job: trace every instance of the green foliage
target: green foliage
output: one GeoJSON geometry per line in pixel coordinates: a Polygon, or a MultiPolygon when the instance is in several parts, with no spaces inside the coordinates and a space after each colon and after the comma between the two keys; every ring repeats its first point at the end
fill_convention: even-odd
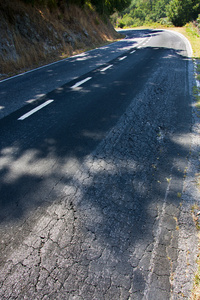
{"type": "Polygon", "coordinates": [[[200,36],[198,32],[194,26],[192,25],[194,24],[188,23],[190,24],[186,24],[185,28],[187,33],[192,37],[196,37],[199,38],[200,36]]]}
{"type": "Polygon", "coordinates": [[[197,20],[196,21],[198,29],[200,30],[200,15],[199,13],[197,20]]]}
{"type": "Polygon", "coordinates": [[[132,0],[130,6],[126,9],[120,14],[119,13],[118,18],[114,24],[116,25],[120,24],[121,20],[124,24],[124,26],[134,26],[138,26],[142,25],[146,23],[158,22],[166,18],[166,6],[169,4],[170,0],[132,0]]]}
{"type": "MultiPolygon", "coordinates": [[[[72,3],[82,7],[86,4],[89,4],[95,7],[98,12],[102,15],[111,15],[115,12],[118,12],[118,16],[113,18],[114,25],[118,25],[119,27],[130,26],[136,26],[142,25],[145,23],[158,22],[162,23],[169,24],[169,20],[176,26],[182,26],[191,20],[196,19],[200,13],[200,0],[23,0],[24,2],[29,3],[33,5],[42,5],[47,7],[52,10],[56,7],[60,7],[66,4],[72,3]]],[[[197,22],[200,27],[200,14],[197,22]]]]}
{"type": "Polygon", "coordinates": [[[91,2],[96,8],[99,13],[103,15],[105,14],[110,15],[114,13],[115,11],[119,11],[119,12],[124,10],[124,9],[130,5],[131,1],[132,0],[91,0],[91,2]]]}
{"type": "MultiPolygon", "coordinates": [[[[158,22],[165,25],[169,25],[172,23],[176,26],[183,26],[188,22],[197,18],[200,13],[200,0],[131,0],[130,6],[120,13],[117,18],[115,17],[113,20],[114,25],[119,26],[122,22],[126,26],[142,25],[144,24],[158,22]]],[[[200,28],[200,14],[198,23],[200,28]]]]}
{"type": "Polygon", "coordinates": [[[116,11],[122,11],[131,4],[131,0],[22,0],[26,3],[30,3],[33,5],[39,5],[46,6],[50,8],[52,8],[63,5],[64,4],[68,4],[70,3],[75,4],[81,7],[82,7],[86,4],[92,4],[100,14],[105,15],[110,15],[114,13],[116,11]]]}
{"type": "Polygon", "coordinates": [[[200,4],[198,0],[181,0],[183,1],[177,0],[171,0],[168,7],[167,8],[167,14],[172,23],[176,26],[182,26],[186,24],[188,22],[192,20],[197,18],[198,14],[200,11],[200,4]]]}

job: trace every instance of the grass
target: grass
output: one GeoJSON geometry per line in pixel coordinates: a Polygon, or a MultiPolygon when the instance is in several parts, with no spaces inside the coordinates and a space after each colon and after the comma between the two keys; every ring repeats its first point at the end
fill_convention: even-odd
{"type": "Polygon", "coordinates": [[[115,31],[109,22],[104,22],[98,14],[90,6],[86,5],[84,9],[72,4],[68,5],[63,12],[60,8],[56,8],[51,11],[46,7],[32,6],[17,0],[0,2],[0,26],[5,23],[6,27],[2,25],[2,35],[6,41],[12,43],[12,47],[5,51],[0,53],[0,73],[1,79],[5,77],[11,76],[39,66],[71,56],[87,50],[96,48],[119,39],[121,35],[115,31]],[[16,30],[16,24],[19,24],[20,30],[16,30]]]}
{"type": "Polygon", "coordinates": [[[196,104],[197,109],[200,110],[200,95],[198,91],[198,94],[194,95],[195,96],[196,104]]]}
{"type": "Polygon", "coordinates": [[[200,72],[200,63],[197,67],[197,70],[196,70],[199,74],[200,72]]]}
{"type": "MultiPolygon", "coordinates": [[[[196,86],[194,86],[193,89],[193,94],[196,101],[196,106],[199,111],[200,109],[200,87],[196,86]]],[[[195,69],[196,75],[196,80],[200,82],[200,63],[197,59],[196,71],[195,69]]],[[[199,183],[200,181],[200,177],[198,173],[199,183]]]]}
{"type": "Polygon", "coordinates": [[[200,35],[198,31],[197,27],[194,26],[193,23],[189,23],[185,25],[187,26],[182,27],[172,28],[174,30],[178,32],[183,34],[189,41],[192,47],[193,51],[193,58],[200,59],[200,35]]]}
{"type": "MultiPolygon", "coordinates": [[[[199,33],[197,29],[194,25],[190,23],[180,30],[178,31],[185,35],[190,42],[193,50],[193,56],[196,60],[197,59],[196,74],[197,74],[196,78],[200,81],[200,63],[198,63],[200,58],[200,37],[199,33]]],[[[196,205],[192,207],[192,211],[193,219],[195,223],[198,234],[199,243],[197,259],[196,261],[197,265],[197,269],[196,273],[194,277],[193,288],[190,300],[199,300],[200,298],[200,225],[198,217],[194,212],[198,210],[199,211],[200,209],[198,205],[196,205]]],[[[193,94],[196,100],[196,106],[199,111],[200,109],[200,90],[197,86],[193,86],[193,94]]],[[[195,179],[197,187],[200,191],[200,174],[198,173],[199,174],[195,174],[195,179]]]]}
{"type": "MultiPolygon", "coordinates": [[[[200,287],[199,289],[200,285],[200,255],[198,255],[197,262],[197,271],[194,278],[194,283],[191,299],[189,300],[199,300],[200,298],[200,287]]],[[[199,248],[199,254],[200,252],[200,246],[199,248]]],[[[199,235],[199,240],[200,238],[200,233],[199,235]]]]}
{"type": "MultiPolygon", "coordinates": [[[[199,300],[200,298],[200,243],[199,241],[199,246],[197,258],[196,262],[197,264],[197,270],[195,275],[194,278],[193,288],[190,300],[199,300]]],[[[198,230],[198,236],[200,242],[200,227],[198,217],[196,213],[194,213],[200,210],[200,209],[198,205],[196,204],[194,205],[193,205],[191,210],[194,222],[196,226],[197,232],[198,230]]]]}

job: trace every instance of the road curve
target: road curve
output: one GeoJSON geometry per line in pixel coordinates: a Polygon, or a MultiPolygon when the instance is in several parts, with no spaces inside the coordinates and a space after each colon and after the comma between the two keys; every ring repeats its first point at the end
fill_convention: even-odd
{"type": "Polygon", "coordinates": [[[183,206],[184,180],[188,164],[191,142],[192,111],[191,104],[191,64],[188,47],[183,38],[169,31],[157,30],[125,31],[127,37],[122,41],[10,79],[0,83],[2,118],[0,122],[0,167],[0,241],[1,260],[0,267],[0,299],[96,299],[100,300],[121,299],[181,299],[188,298],[190,293],[196,250],[194,235],[195,230],[189,210],[184,212],[187,220],[187,229],[183,221],[183,206]],[[179,257],[183,249],[181,236],[183,226],[188,235],[183,240],[189,257],[180,261],[179,257]],[[181,263],[184,267],[181,274],[177,272],[181,263]],[[38,98],[37,94],[45,94],[38,98]]]}

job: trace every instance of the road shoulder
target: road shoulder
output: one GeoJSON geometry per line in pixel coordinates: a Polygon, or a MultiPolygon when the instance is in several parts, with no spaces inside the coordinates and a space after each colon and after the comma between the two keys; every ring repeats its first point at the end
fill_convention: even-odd
{"type": "MultiPolygon", "coordinates": [[[[172,290],[172,295],[171,299],[190,299],[192,289],[195,275],[197,268],[198,246],[199,242],[198,235],[198,231],[195,225],[195,219],[197,222],[198,216],[198,208],[200,205],[200,190],[198,186],[198,181],[197,174],[199,174],[200,164],[200,144],[199,142],[200,130],[199,113],[196,107],[196,103],[193,96],[192,109],[193,123],[191,131],[191,148],[190,155],[188,159],[188,167],[185,176],[182,198],[182,204],[181,211],[178,223],[179,229],[179,236],[178,247],[179,251],[176,270],[175,270],[173,278],[171,278],[172,290]]],[[[190,66],[190,75],[193,80],[193,86],[197,86],[197,80],[196,83],[191,69],[191,63],[190,66]]],[[[197,61],[194,67],[194,74],[196,67],[197,61]]]]}

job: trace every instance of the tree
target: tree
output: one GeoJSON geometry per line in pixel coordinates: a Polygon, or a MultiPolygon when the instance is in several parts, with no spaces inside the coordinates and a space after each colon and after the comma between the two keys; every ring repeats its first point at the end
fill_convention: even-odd
{"type": "Polygon", "coordinates": [[[197,18],[198,14],[199,12],[200,14],[200,7],[199,0],[171,0],[167,8],[167,15],[172,23],[176,26],[181,26],[185,25],[188,22],[192,20],[197,18]]]}
{"type": "Polygon", "coordinates": [[[115,11],[119,11],[119,12],[124,10],[124,9],[130,5],[131,1],[132,0],[91,0],[91,2],[96,8],[99,13],[103,15],[104,14],[110,15],[114,13],[115,11]]]}

